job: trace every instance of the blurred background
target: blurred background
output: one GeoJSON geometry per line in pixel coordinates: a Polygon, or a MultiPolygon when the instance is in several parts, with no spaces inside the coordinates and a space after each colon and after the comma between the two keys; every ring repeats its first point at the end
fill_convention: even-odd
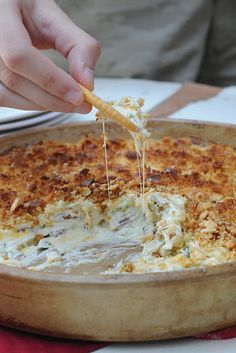
{"type": "MultiPolygon", "coordinates": [[[[143,78],[161,81],[195,81],[220,86],[236,84],[236,0],[230,0],[103,0],[57,0],[58,4],[73,20],[76,24],[98,40],[102,47],[102,54],[96,68],[96,77],[118,77],[143,78]]],[[[47,54],[62,67],[67,68],[65,60],[57,54],[51,52],[47,54]]]]}

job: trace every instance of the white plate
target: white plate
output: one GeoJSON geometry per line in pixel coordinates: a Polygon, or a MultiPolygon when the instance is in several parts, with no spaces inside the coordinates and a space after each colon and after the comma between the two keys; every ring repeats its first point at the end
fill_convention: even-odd
{"type": "MultiPolygon", "coordinates": [[[[23,130],[28,130],[33,128],[42,127],[53,126],[62,123],[66,122],[67,119],[70,114],[63,114],[57,117],[54,117],[47,121],[39,123],[35,125],[32,125],[24,127],[23,130]]],[[[14,129],[16,130],[11,130],[7,132],[0,132],[0,136],[4,136],[16,133],[22,130],[20,129],[14,129]]]]}
{"type": "Polygon", "coordinates": [[[40,124],[40,127],[52,126],[63,123],[67,123],[68,122],[68,118],[69,118],[71,114],[64,114],[56,118],[54,118],[42,124],[40,124]]]}
{"type": "Polygon", "coordinates": [[[37,111],[21,110],[9,108],[1,107],[0,110],[0,123],[3,123],[11,121],[15,121],[20,120],[25,118],[30,117],[41,115],[47,113],[44,111],[37,111]]]}
{"type": "Polygon", "coordinates": [[[27,127],[36,125],[52,119],[61,116],[65,114],[61,113],[54,112],[52,113],[46,113],[38,116],[25,119],[24,120],[14,121],[13,122],[0,124],[0,132],[1,132],[19,129],[27,127]]]}

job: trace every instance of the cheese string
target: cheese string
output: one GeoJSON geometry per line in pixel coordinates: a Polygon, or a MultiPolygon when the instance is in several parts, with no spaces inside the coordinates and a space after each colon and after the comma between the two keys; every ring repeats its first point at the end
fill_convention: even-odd
{"type": "Polygon", "coordinates": [[[145,140],[143,140],[142,145],[142,171],[143,175],[142,180],[143,178],[142,193],[143,198],[144,200],[145,184],[145,146],[146,148],[145,144],[145,140]]]}
{"type": "MultiPolygon", "coordinates": [[[[138,149],[138,144],[135,137],[132,135],[134,142],[136,151],[138,168],[138,174],[140,186],[140,193],[144,198],[145,182],[145,141],[142,141],[142,143],[141,152],[139,148],[138,149]],[[141,158],[141,162],[140,164],[140,160],[141,158]]],[[[104,154],[105,164],[106,176],[107,186],[108,198],[110,201],[111,197],[110,187],[109,170],[108,164],[107,147],[107,136],[105,126],[105,121],[103,118],[102,122],[103,132],[103,142],[104,154]]]]}
{"type": "Polygon", "coordinates": [[[142,195],[142,179],[141,172],[140,157],[140,153],[139,151],[136,143],[134,143],[135,145],[137,159],[138,169],[138,174],[140,186],[140,192],[142,195]]]}
{"type": "Polygon", "coordinates": [[[106,176],[107,186],[108,198],[109,202],[111,198],[110,186],[109,173],[108,163],[107,150],[107,145],[106,147],[107,141],[107,137],[105,127],[105,121],[103,118],[102,122],[103,130],[103,144],[104,152],[105,164],[106,176]]]}
{"type": "Polygon", "coordinates": [[[132,138],[133,138],[136,151],[138,168],[138,174],[140,186],[140,193],[143,198],[144,198],[145,184],[145,143],[145,139],[142,138],[141,143],[141,148],[140,145],[140,141],[138,141],[138,136],[132,133],[131,134],[132,138]]]}
{"type": "MultiPolygon", "coordinates": [[[[133,138],[137,157],[138,175],[140,187],[140,195],[144,200],[145,182],[145,139],[149,135],[148,131],[144,128],[145,126],[142,114],[140,108],[143,104],[143,100],[139,100],[132,102],[131,98],[122,98],[115,108],[119,111],[121,107],[123,109],[129,109],[124,114],[122,110],[123,115],[128,117],[137,127],[137,131],[133,132],[132,130],[127,129],[133,138]],[[137,109],[136,110],[136,115],[138,116],[133,115],[133,110],[137,109]],[[131,113],[128,111],[131,110],[131,113]]],[[[105,118],[104,114],[98,111],[96,115],[98,119],[102,119],[103,131],[103,144],[105,161],[106,175],[107,183],[108,199],[110,200],[111,193],[110,190],[110,185],[108,165],[107,150],[107,137],[105,129],[105,118]]],[[[114,106],[114,103],[110,103],[114,106]]]]}

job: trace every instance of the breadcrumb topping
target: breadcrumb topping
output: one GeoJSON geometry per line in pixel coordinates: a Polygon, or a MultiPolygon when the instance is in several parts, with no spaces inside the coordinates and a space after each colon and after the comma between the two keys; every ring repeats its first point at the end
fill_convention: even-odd
{"type": "MultiPolygon", "coordinates": [[[[224,249],[225,261],[236,259],[236,152],[234,148],[224,145],[203,142],[188,138],[177,138],[166,137],[158,141],[149,139],[146,145],[146,192],[152,189],[156,191],[173,193],[186,198],[185,212],[186,216],[182,224],[182,229],[191,246],[193,257],[185,256],[185,267],[194,266],[194,261],[200,261],[206,252],[213,255],[218,248],[224,249]]],[[[76,143],[66,143],[51,141],[42,141],[18,147],[14,147],[1,153],[0,158],[1,171],[0,176],[0,216],[1,228],[5,227],[12,228],[17,224],[27,222],[37,223],[39,214],[43,212],[47,205],[63,200],[67,202],[72,202],[83,196],[85,200],[90,200],[103,210],[107,207],[107,185],[104,161],[103,140],[89,134],[76,143]]],[[[132,139],[108,139],[107,148],[110,185],[110,199],[114,200],[131,191],[139,192],[139,182],[135,147],[132,139]]],[[[129,263],[123,263],[120,272],[139,272],[138,264],[129,263]]],[[[181,255],[178,255],[181,263],[181,255]]],[[[161,255],[157,252],[156,257],[161,255]]]]}

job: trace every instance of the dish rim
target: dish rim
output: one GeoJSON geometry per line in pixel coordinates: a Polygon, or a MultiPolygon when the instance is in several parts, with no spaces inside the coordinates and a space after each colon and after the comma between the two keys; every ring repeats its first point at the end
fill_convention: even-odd
{"type": "Polygon", "coordinates": [[[99,274],[95,275],[62,273],[43,271],[38,271],[30,270],[9,265],[0,264],[0,275],[1,279],[5,278],[6,279],[25,281],[33,283],[37,282],[44,283],[64,284],[71,285],[69,284],[88,285],[126,285],[127,283],[135,285],[148,284],[154,285],[162,283],[183,282],[196,280],[200,280],[214,276],[218,276],[224,274],[236,276],[236,261],[235,261],[214,265],[208,267],[204,266],[186,269],[176,270],[137,274],[99,274]]]}

